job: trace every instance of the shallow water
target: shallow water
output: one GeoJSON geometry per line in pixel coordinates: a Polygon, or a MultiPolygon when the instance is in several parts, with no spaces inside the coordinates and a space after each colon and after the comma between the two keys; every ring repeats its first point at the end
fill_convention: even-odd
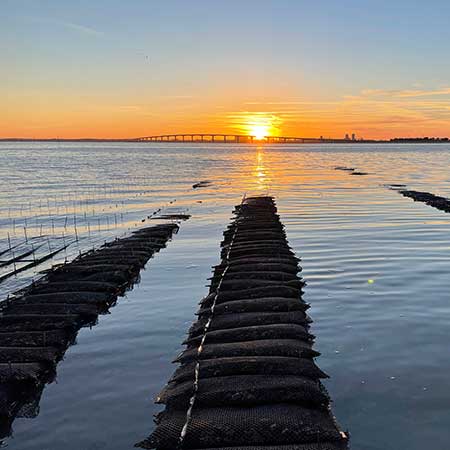
{"type": "MultiPolygon", "coordinates": [[[[14,435],[5,442],[13,450],[129,449],[152,430],[152,414],[161,409],[151,402],[174,369],[171,363],[194,316],[198,301],[206,292],[206,280],[219,257],[219,244],[233,207],[245,193],[268,192],[276,196],[291,246],[302,259],[303,275],[307,283],[304,299],[310,303],[317,350],[323,352],[317,363],[332,376],[326,383],[334,401],[333,410],[343,428],[350,430],[354,450],[447,449],[450,438],[450,361],[447,342],[450,330],[450,277],[450,216],[386,188],[386,184],[403,183],[414,189],[450,196],[450,145],[357,145],[247,146],[154,144],[0,143],[0,252],[8,247],[8,235],[18,252],[35,244],[39,256],[70,242],[70,247],[51,262],[60,262],[138,226],[155,222],[146,217],[162,206],[165,212],[186,211],[192,215],[169,245],[149,262],[139,284],[91,329],[81,329],[76,345],[71,347],[58,367],[58,380],[44,389],[37,418],[14,421],[14,435]],[[351,166],[369,172],[368,176],[355,176],[333,169],[338,165],[351,166]],[[207,179],[214,181],[211,187],[192,190],[192,183],[207,179]]],[[[40,275],[29,270],[1,284],[1,298],[40,275]]]]}

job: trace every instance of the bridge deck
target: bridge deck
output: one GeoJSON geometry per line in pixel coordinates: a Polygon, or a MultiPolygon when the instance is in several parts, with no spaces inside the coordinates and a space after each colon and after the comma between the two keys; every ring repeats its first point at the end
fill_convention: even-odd
{"type": "Polygon", "coordinates": [[[351,142],[353,141],[317,138],[283,136],[266,136],[262,139],[257,139],[254,135],[221,134],[215,133],[211,134],[205,133],[196,134],[188,133],[184,134],[170,134],[147,136],[135,138],[134,141],[139,142],[185,142],[208,143],[258,143],[263,142],[275,144],[278,143],[309,143],[332,142],[351,142]]]}

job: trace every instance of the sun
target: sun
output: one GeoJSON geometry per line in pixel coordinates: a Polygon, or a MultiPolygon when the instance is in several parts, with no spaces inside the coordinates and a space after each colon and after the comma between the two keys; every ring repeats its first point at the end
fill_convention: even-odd
{"type": "Polygon", "coordinates": [[[259,125],[252,125],[250,129],[250,134],[255,137],[256,140],[262,140],[271,133],[269,133],[269,128],[267,125],[263,125],[257,124],[259,125]]]}
{"type": "Polygon", "coordinates": [[[238,113],[229,116],[233,128],[239,131],[242,135],[250,137],[257,141],[263,142],[267,140],[266,138],[279,135],[280,127],[282,124],[282,119],[277,115],[265,112],[243,112],[242,113],[238,113]]]}

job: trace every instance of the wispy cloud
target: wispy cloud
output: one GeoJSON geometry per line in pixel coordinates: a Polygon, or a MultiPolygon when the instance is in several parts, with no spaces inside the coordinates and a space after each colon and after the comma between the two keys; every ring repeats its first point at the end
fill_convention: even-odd
{"type": "Polygon", "coordinates": [[[165,95],[167,96],[162,96],[160,97],[166,100],[189,100],[194,98],[194,96],[192,95],[165,95]]]}
{"type": "Polygon", "coordinates": [[[138,105],[118,105],[115,109],[120,112],[138,112],[142,111],[142,107],[138,105]]]}
{"type": "Polygon", "coordinates": [[[80,33],[98,37],[102,37],[106,34],[105,33],[84,25],[76,24],[75,23],[59,21],[58,23],[62,26],[80,33]]]}
{"type": "Polygon", "coordinates": [[[24,17],[25,20],[37,23],[52,25],[54,25],[65,28],[65,29],[77,32],[79,34],[91,36],[96,37],[104,37],[105,33],[88,26],[81,24],[75,23],[53,18],[37,17],[24,17]]]}
{"type": "Polygon", "coordinates": [[[333,105],[339,103],[337,102],[327,102],[307,101],[287,100],[285,101],[266,101],[268,102],[260,101],[249,101],[244,103],[245,105],[252,106],[269,105],[274,106],[278,106],[301,105],[333,105]]]}
{"type": "Polygon", "coordinates": [[[278,124],[282,125],[279,131],[285,134],[341,135],[346,132],[353,131],[380,137],[419,133],[440,134],[449,135],[450,128],[450,87],[442,87],[431,89],[426,89],[416,85],[412,88],[395,90],[377,89],[365,89],[355,95],[344,96],[330,101],[312,101],[295,98],[289,98],[277,101],[245,101],[242,105],[242,110],[230,112],[222,116],[230,128],[241,127],[247,122],[249,117],[257,115],[258,111],[266,117],[276,117],[278,124]]]}
{"type": "Polygon", "coordinates": [[[450,87],[445,87],[437,89],[415,89],[393,90],[375,89],[371,89],[363,90],[361,93],[362,96],[371,97],[382,97],[405,98],[423,97],[434,96],[446,96],[450,95],[450,87]]]}

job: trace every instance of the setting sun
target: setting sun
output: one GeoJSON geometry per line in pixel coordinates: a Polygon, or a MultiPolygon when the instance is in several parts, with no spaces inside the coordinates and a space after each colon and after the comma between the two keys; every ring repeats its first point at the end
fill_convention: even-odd
{"type": "Polygon", "coordinates": [[[250,128],[250,133],[258,140],[263,140],[264,138],[270,134],[269,131],[269,127],[265,125],[255,125],[250,128]]]}
{"type": "Polygon", "coordinates": [[[242,134],[252,136],[257,140],[263,140],[269,136],[278,136],[282,122],[281,118],[273,114],[268,114],[264,112],[246,112],[244,113],[238,113],[228,116],[231,127],[242,134]]]}

